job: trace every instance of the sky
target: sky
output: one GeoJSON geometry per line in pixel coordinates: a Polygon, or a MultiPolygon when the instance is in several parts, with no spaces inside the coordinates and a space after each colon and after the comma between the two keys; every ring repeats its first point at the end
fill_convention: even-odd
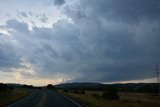
{"type": "Polygon", "coordinates": [[[155,65],[160,65],[160,0],[0,0],[0,82],[7,83],[17,83],[37,85],[56,84],[70,82],[95,82],[104,83],[147,82],[156,82],[155,75],[153,69],[155,65]]]}

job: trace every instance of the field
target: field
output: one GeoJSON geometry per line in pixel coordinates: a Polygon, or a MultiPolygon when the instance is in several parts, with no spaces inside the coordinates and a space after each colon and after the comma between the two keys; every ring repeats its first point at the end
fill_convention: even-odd
{"type": "Polygon", "coordinates": [[[6,105],[18,100],[28,95],[29,94],[26,90],[22,89],[16,89],[12,90],[9,94],[9,91],[8,90],[2,91],[0,91],[0,107],[5,107],[6,105]]]}
{"type": "Polygon", "coordinates": [[[73,99],[82,102],[80,103],[84,103],[87,107],[160,107],[160,96],[155,96],[151,94],[143,93],[132,93],[124,92],[118,93],[118,94],[120,98],[119,100],[115,101],[108,101],[102,98],[102,93],[104,92],[100,91],[85,91],[86,93],[85,95],[71,92],[64,92],[61,90],[60,92],[65,95],[68,96],[73,99]],[[93,94],[95,94],[98,96],[94,96],[93,98],[93,94]]]}

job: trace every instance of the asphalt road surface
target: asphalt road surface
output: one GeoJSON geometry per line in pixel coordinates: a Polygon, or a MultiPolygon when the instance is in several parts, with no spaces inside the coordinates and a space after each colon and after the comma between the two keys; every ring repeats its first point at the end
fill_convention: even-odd
{"type": "Polygon", "coordinates": [[[33,89],[29,91],[31,91],[31,94],[28,96],[14,103],[7,106],[8,107],[82,107],[79,104],[67,97],[63,95],[56,92],[50,91],[46,89],[44,90],[33,89]]]}

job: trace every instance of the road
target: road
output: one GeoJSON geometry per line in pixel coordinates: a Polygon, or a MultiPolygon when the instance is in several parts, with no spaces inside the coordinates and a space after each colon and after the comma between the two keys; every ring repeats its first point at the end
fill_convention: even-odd
{"type": "Polygon", "coordinates": [[[50,91],[46,89],[38,90],[40,89],[34,89],[30,90],[31,92],[32,93],[28,96],[14,103],[7,106],[8,107],[82,107],[79,104],[67,97],[63,95],[53,91],[50,91]]]}

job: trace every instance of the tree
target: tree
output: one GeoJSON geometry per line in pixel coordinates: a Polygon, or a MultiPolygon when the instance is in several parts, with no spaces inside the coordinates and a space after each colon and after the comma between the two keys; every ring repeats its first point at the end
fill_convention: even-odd
{"type": "Polygon", "coordinates": [[[46,88],[50,90],[54,88],[52,84],[48,84],[46,88]]]}
{"type": "Polygon", "coordinates": [[[6,84],[0,83],[0,90],[6,90],[7,87],[6,84]]]}
{"type": "Polygon", "coordinates": [[[12,93],[10,92],[14,90],[14,87],[12,86],[8,86],[9,93],[12,93]]]}
{"type": "Polygon", "coordinates": [[[24,85],[26,84],[22,85],[23,88],[34,88],[33,85],[24,85]]]}

